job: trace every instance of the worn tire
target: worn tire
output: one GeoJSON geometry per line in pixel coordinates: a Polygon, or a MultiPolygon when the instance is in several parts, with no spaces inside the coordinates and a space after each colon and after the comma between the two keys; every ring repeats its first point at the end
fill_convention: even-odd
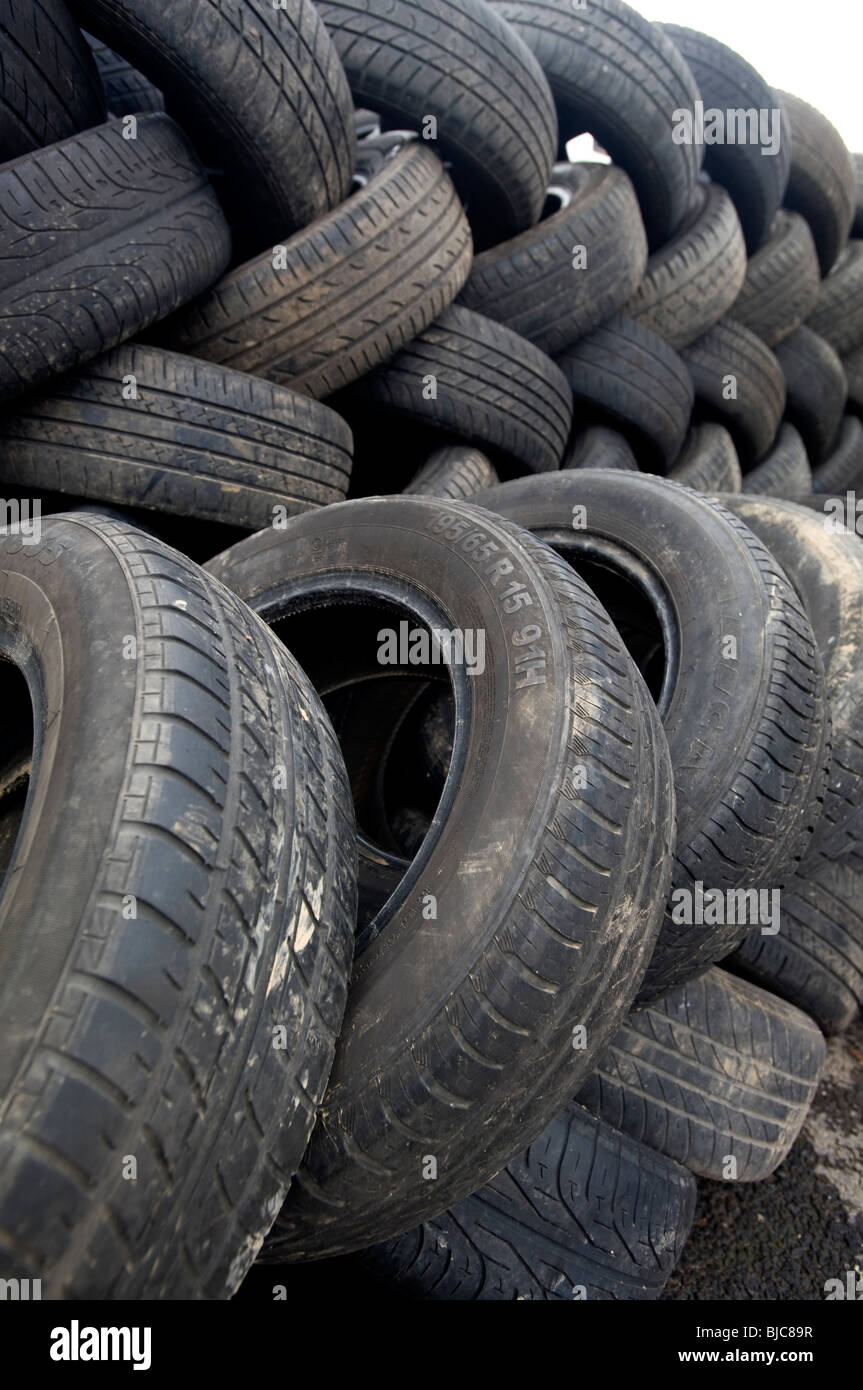
{"type": "Polygon", "coordinates": [[[9,248],[0,265],[0,399],[8,398],[92,359],[169,313],[215,280],[227,264],[230,247],[229,231],[206,177],[185,137],[167,116],[157,114],[140,117],[136,141],[123,140],[121,122],[111,122],[0,167],[0,238],[9,248]]]}
{"type": "Polygon", "coordinates": [[[329,1071],[346,997],[356,876],[353,817],[343,763],[323,709],[304,674],[242,603],[176,552],[127,526],[81,513],[43,519],[40,543],[0,537],[4,708],[17,712],[4,735],[2,1052],[0,1243],[4,1271],[42,1278],[44,1296],[81,1299],[218,1298],[232,1293],[250,1264],[301,1157],[329,1071]],[[28,773],[30,703],[36,750],[23,817],[13,790],[28,773]],[[274,768],[280,764],[286,791],[275,791],[274,768]],[[285,1028],[285,1048],[272,1045],[277,1025],[285,1028]],[[127,1181],[129,1155],[137,1158],[136,1181],[127,1181]],[[125,659],[130,640],[137,641],[137,659],[125,659]]]}
{"type": "Polygon", "coordinates": [[[372,1278],[378,1287],[414,1300],[495,1301],[649,1300],[658,1298],[683,1249],[695,1213],[695,1182],[685,1170],[594,1118],[571,1102],[541,1135],[484,1188],[421,1227],[338,1263],[348,1280],[372,1278]]]}
{"type": "Polygon", "coordinates": [[[693,402],[693,388],[689,372],[680,357],[654,332],[619,314],[555,358],[572,391],[576,408],[604,414],[609,421],[629,436],[637,450],[639,443],[662,472],[677,457],[689,426],[693,402]]]}
{"type": "Polygon", "coordinates": [[[694,103],[699,93],[689,68],[659,26],[652,25],[620,0],[593,0],[576,14],[568,0],[495,0],[494,9],[510,22],[532,50],[548,79],[556,103],[562,147],[572,137],[589,130],[618,165],[628,172],[637,192],[651,249],[658,249],[678,230],[690,206],[701,161],[701,150],[672,143],[673,109],[694,103]]]}
{"type": "Polygon", "coordinates": [[[157,349],[128,343],[57,383],[50,391],[28,397],[0,418],[0,480],[37,493],[43,489],[254,530],[273,524],[276,506],[288,513],[345,499],[350,478],[352,441],[349,427],[328,407],[247,375],[157,349]],[[134,378],[136,397],[127,399],[129,378],[134,378]]]}
{"type": "Polygon", "coordinates": [[[795,1005],[813,1018],[824,1033],[831,1035],[843,1032],[854,1020],[863,1002],[863,913],[861,909],[861,878],[850,866],[837,862],[822,861],[814,870],[796,881],[783,896],[780,933],[775,936],[752,936],[723,965],[795,1005]]]}
{"type": "Polygon", "coordinates": [[[813,473],[812,492],[818,494],[835,494],[863,486],[863,424],[857,416],[845,415],[835,449],[813,473]]]}
{"type": "MultiPolygon", "coordinates": [[[[278,537],[272,529],[234,547],[208,564],[286,639],[319,688],[347,680],[344,632],[338,657],[331,646],[344,619],[336,610],[327,629],[327,593],[390,603],[426,623],[441,613],[451,625],[485,631],[485,676],[471,682],[462,667],[449,667],[458,726],[449,781],[427,837],[400,884],[360,940],[333,1079],[303,1166],[269,1242],[267,1258],[291,1261],[347,1252],[406,1230],[482,1185],[553,1118],[592,1064],[572,1043],[573,1020],[585,1020],[590,1046],[598,1051],[631,1002],[653,944],[667,889],[674,797],[667,751],[655,709],[606,613],[562,561],[524,532],[467,503],[400,497],[353,501],[290,521],[278,537]],[[432,1138],[439,1171],[434,1184],[416,1180],[432,1138]],[[437,900],[433,931],[423,926],[420,908],[428,892],[437,900]],[[588,767],[588,791],[572,798],[574,767],[588,767]],[[590,697],[573,702],[570,682],[589,681],[590,697]],[[542,653],[525,648],[541,623],[542,653]],[[288,613],[315,604],[311,624],[288,613]]],[[[351,603],[347,619],[359,677],[364,660],[378,674],[379,608],[365,608],[368,644],[359,632],[363,610],[351,603]]]]}
{"type": "Polygon", "coordinates": [[[391,357],[419,333],[454,299],[468,275],[472,257],[470,231],[450,178],[433,151],[415,142],[396,152],[350,200],[280,246],[284,268],[275,269],[273,252],[235,269],[182,314],[160,328],[159,338],[166,346],[250,373],[317,397],[332,393],[391,357]]]}
{"type": "Polygon", "coordinates": [[[702,413],[724,425],[733,436],[742,463],[752,464],[764,457],[776,438],[786,404],[786,388],[782,370],[774,354],[756,335],[731,319],[725,319],[682,352],[681,356],[691,375],[698,404],[702,413]],[[737,399],[726,399],[725,382],[730,375],[735,378],[737,399]]]}
{"type": "Polygon", "coordinates": [[[164,95],[128,62],[99,40],[90,35],[85,35],[94,57],[108,110],[114,116],[121,117],[132,113],[165,111],[164,95]]]}
{"type": "Polygon", "coordinates": [[[863,550],[855,537],[841,534],[810,510],[779,499],[741,496],[723,501],[759,537],[794,586],[809,618],[824,664],[826,691],[832,718],[832,764],[822,816],[814,834],[812,849],[838,858],[863,845],[863,550]]]}
{"type": "MultiPolygon", "coordinates": [[[[728,190],[736,205],[750,254],[754,254],[768,236],[771,223],[783,202],[791,167],[792,145],[788,120],[782,116],[778,151],[774,156],[764,157],[761,144],[727,142],[705,146],[704,168],[711,178],[728,190]]],[[[777,96],[754,68],[732,49],[698,30],[664,23],[661,28],[679,49],[692,72],[705,108],[716,108],[724,112],[738,109],[777,110],[777,96]]]]}
{"type": "Polygon", "coordinates": [[[807,320],[807,326],[824,339],[841,355],[849,354],[863,345],[863,240],[851,240],[840,254],[833,269],[821,284],[819,298],[807,320]]]}
{"type": "MultiPolygon", "coordinates": [[[[672,887],[694,894],[696,881],[716,889],[776,887],[811,847],[814,818],[820,813],[827,767],[829,724],[822,663],[812,630],[797,595],[763,544],[727,509],[679,484],[637,474],[596,470],[519,480],[478,495],[475,502],[523,526],[563,554],[604,602],[649,681],[669,743],[677,798],[677,839],[672,887]],[[737,681],[731,682],[723,651],[729,635],[737,637],[737,681]]],[[[643,1003],[669,992],[730,951],[746,929],[731,922],[687,926],[674,920],[670,903],[639,997],[643,1003]]]]}
{"type": "Polygon", "coordinates": [[[783,92],[778,92],[789,118],[792,132],[792,163],[785,199],[786,207],[803,215],[809,223],[818,251],[822,274],[826,276],[833,267],[850,234],[857,201],[857,181],[851,157],[839,133],[820,112],[796,96],[783,92]]]}
{"type": "Polygon", "coordinates": [[[776,353],[786,384],[786,413],[801,435],[813,465],[823,461],[831,451],[837,440],[847,397],[847,381],[841,361],[832,346],[804,325],[777,347],[776,353]]]}
{"type": "MultiPolygon", "coordinates": [[[[743,493],[791,499],[797,494],[810,492],[812,487],[812,471],[802,438],[793,425],[785,423],[781,426],[775,446],[758,465],[746,474],[740,489],[743,493]]],[[[726,491],[717,487],[716,491],[726,491]]]]}
{"type": "Polygon", "coordinates": [[[564,349],[618,311],[642,279],[647,261],[647,245],[638,203],[628,175],[613,166],[594,164],[554,166],[548,197],[562,204],[561,208],[519,236],[477,256],[459,302],[509,327],[551,355],[564,349]],[[583,246],[587,265],[574,268],[574,251],[583,246]]]}
{"type": "Polygon", "coordinates": [[[193,5],[165,5],[162,0],[68,0],[80,25],[129,61],[164,94],[167,109],[186,130],[207,167],[218,172],[217,188],[235,231],[235,251],[246,257],[314,220],[347,196],[353,172],[355,145],[353,106],[346,78],[316,6],[309,0],[293,0],[290,8],[275,8],[271,0],[199,0],[193,5]]]}
{"type": "Polygon", "coordinates": [[[730,197],[720,185],[697,183],[692,206],[676,235],[649,259],[645,277],[623,311],[626,315],[659,335],[678,352],[706,332],[728,313],[738,296],[746,275],[746,246],[737,212],[730,197]]]}
{"type": "Polygon", "coordinates": [[[496,485],[498,481],[497,474],[488,459],[478,450],[465,447],[451,446],[436,450],[414,476],[410,483],[402,492],[406,495],[423,495],[455,500],[468,498],[487,487],[496,485]]]}
{"type": "Polygon", "coordinates": [[[421,425],[427,425],[487,452],[497,467],[510,471],[546,471],[558,468],[568,440],[572,419],[572,394],[563,373],[548,356],[509,329],[458,305],[451,306],[385,365],[377,369],[354,387],[330,402],[350,420],[355,409],[378,418],[377,434],[386,433],[386,417],[392,414],[421,425]],[[436,395],[430,396],[429,379],[434,379],[436,395]]]}
{"type": "Polygon", "coordinates": [[[805,1013],[772,994],[715,967],[659,1002],[631,1013],[576,1100],[613,1127],[688,1168],[693,1173],[710,1180],[758,1181],[769,1176],[785,1159],[801,1129],[816,1090],[826,1056],[822,1033],[805,1013]]]}
{"type": "Polygon", "coordinates": [[[695,427],[691,430],[683,449],[669,475],[670,479],[701,492],[739,492],[741,488],[741,468],[732,437],[722,425],[706,424],[695,427]]]}
{"type": "Polygon", "coordinates": [[[318,0],[317,5],[346,71],[355,102],[380,114],[384,125],[423,131],[426,117],[433,114],[437,122],[436,149],[451,168],[453,180],[467,206],[477,251],[515,235],[539,220],[557,144],[557,123],[551,94],[539,66],[520,38],[484,0],[390,0],[384,8],[370,0],[318,0]]]}
{"type": "Polygon", "coordinates": [[[638,461],[628,442],[620,433],[601,425],[592,425],[585,429],[574,429],[560,469],[607,468],[639,471],[638,461]]]}
{"type": "Polygon", "coordinates": [[[733,319],[757,335],[770,347],[774,347],[800,327],[817,305],[821,288],[820,268],[816,248],[808,223],[798,214],[781,210],[774,218],[769,235],[760,250],[749,259],[745,281],[731,312],[733,319]]]}
{"type": "Polygon", "coordinates": [[[74,23],[63,0],[4,0],[0,17],[0,165],[26,153],[63,140],[106,119],[105,101],[95,63],[81,32],[74,23]]]}

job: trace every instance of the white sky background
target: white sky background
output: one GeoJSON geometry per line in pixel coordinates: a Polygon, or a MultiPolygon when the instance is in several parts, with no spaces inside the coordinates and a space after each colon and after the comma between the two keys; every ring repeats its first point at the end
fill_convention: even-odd
{"type": "Polygon", "coordinates": [[[852,152],[863,152],[863,0],[628,0],[648,20],[663,21],[701,30],[731,47],[758,70],[770,86],[794,93],[820,110],[835,125],[852,152]]]}

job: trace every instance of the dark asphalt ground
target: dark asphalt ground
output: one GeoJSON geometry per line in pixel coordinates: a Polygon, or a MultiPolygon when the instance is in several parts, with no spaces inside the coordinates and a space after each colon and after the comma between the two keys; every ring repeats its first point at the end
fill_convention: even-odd
{"type": "Polygon", "coordinates": [[[787,1159],[769,1179],[753,1184],[716,1183],[700,1180],[695,1223],[678,1268],[667,1283],[664,1300],[823,1300],[825,1280],[844,1277],[847,1270],[863,1271],[863,1023],[860,1019],[845,1036],[829,1041],[825,1073],[803,1131],[787,1159]]]}

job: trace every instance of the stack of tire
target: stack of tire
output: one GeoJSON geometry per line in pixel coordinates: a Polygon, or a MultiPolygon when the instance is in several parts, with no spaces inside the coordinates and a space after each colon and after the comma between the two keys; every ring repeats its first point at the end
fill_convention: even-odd
{"type": "Polygon", "coordinates": [[[658,1298],[695,1217],[696,1179],[751,1182],[773,1173],[798,1135],[822,1073],[826,1036],[848,1026],[862,1002],[863,554],[847,496],[863,479],[863,214],[852,158],[826,119],[704,34],[648,23],[620,0],[295,0],[0,0],[0,489],[0,678],[5,715],[0,778],[0,1252],[8,1277],[41,1278],[45,1298],[218,1298],[234,1295],[258,1257],[279,1290],[348,1271],[379,1297],[469,1300],[658,1298]],[[685,121],[702,107],[754,115],[748,140],[703,141],[685,121]],[[609,161],[569,163],[566,144],[589,131],[609,161]]]}

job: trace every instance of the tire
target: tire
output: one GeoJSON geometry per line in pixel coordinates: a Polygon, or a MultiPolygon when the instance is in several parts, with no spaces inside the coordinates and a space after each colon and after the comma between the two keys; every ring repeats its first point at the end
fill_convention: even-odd
{"type": "Polygon", "coordinates": [[[456,446],[439,449],[432,454],[404,490],[404,495],[423,495],[455,500],[468,498],[487,487],[497,485],[498,478],[493,466],[479,450],[456,446]]]}
{"type": "Polygon", "coordinates": [[[574,431],[560,469],[605,468],[639,471],[638,463],[631,447],[622,435],[604,426],[595,425],[580,431],[574,431]]]}
{"type": "Polygon", "coordinates": [[[812,491],[817,494],[834,494],[863,485],[863,425],[856,416],[846,416],[842,424],[838,443],[832,454],[813,472],[812,491]]]}
{"type": "Polygon", "coordinates": [[[693,389],[689,373],[680,357],[658,335],[622,315],[613,318],[555,359],[570,387],[577,407],[603,413],[609,421],[628,435],[637,453],[640,447],[662,472],[677,457],[689,426],[693,401],[693,389]]]}
{"type": "Polygon", "coordinates": [[[29,395],[16,410],[0,416],[0,478],[29,491],[50,490],[254,530],[273,524],[279,507],[287,514],[344,499],[350,479],[352,439],[347,425],[325,406],[252,377],[157,349],[128,343],[37,396],[29,395]],[[129,400],[130,380],[137,394],[129,400]]]}
{"type": "Polygon", "coordinates": [[[863,1002],[863,917],[861,913],[861,883],[859,874],[843,863],[824,861],[812,872],[794,883],[792,890],[783,895],[780,933],[775,936],[752,936],[723,965],[804,1010],[828,1036],[842,1033],[854,1020],[863,1002]]]}
{"type": "Polygon", "coordinates": [[[647,261],[647,245],[637,199],[628,176],[618,168],[596,164],[554,166],[547,200],[560,209],[517,237],[477,256],[459,302],[509,327],[549,354],[561,351],[619,311],[642,278],[647,261]],[[575,267],[577,249],[584,248],[586,264],[575,267]]]}
{"type": "Polygon", "coordinates": [[[452,305],[395,357],[331,403],[351,421],[353,411],[375,412],[378,432],[385,434],[389,414],[440,430],[487,453],[499,469],[541,472],[558,468],[568,440],[572,418],[572,395],[564,375],[549,357],[510,330],[459,305],[452,305]]]}
{"type": "Polygon", "coordinates": [[[629,174],[638,196],[650,248],[655,251],[677,232],[690,206],[701,161],[700,149],[673,144],[673,109],[692,105],[699,95],[691,71],[658,26],[650,24],[621,0],[594,0],[576,14],[567,0],[498,0],[493,8],[511,23],[534,53],[549,82],[557,107],[561,145],[582,132],[590,131],[614,161],[629,174]]]}
{"type": "MultiPolygon", "coordinates": [[[[763,143],[725,142],[705,146],[704,169],[710,178],[727,189],[737,208],[750,254],[754,254],[768,237],[772,220],[782,205],[788,181],[793,149],[787,118],[783,114],[780,124],[778,149],[774,156],[765,156],[763,143]]],[[[661,28],[678,48],[690,69],[706,109],[774,111],[779,108],[777,96],[754,68],[732,49],[700,31],[664,23],[661,28]]]]}
{"type": "Polygon", "coordinates": [[[355,874],[353,820],[343,763],[321,706],[302,672],[242,604],[178,553],[125,525],[78,514],[44,519],[38,545],[8,534],[2,538],[4,682],[17,716],[4,737],[4,791],[27,774],[31,698],[37,751],[23,812],[7,801],[4,811],[2,1043],[2,1258],[10,1272],[41,1277],[46,1297],[84,1299],[220,1298],[231,1293],[247,1270],[302,1154],[328,1074],[343,1010],[350,962],[355,874]],[[273,769],[281,763],[287,791],[276,792],[273,769]],[[285,1027],[285,1048],[272,1045],[276,1026],[285,1027]],[[127,1181],[129,1155],[137,1159],[136,1181],[127,1181]],[[133,639],[140,659],[123,660],[133,639]]]}
{"type": "Polygon", "coordinates": [[[147,327],[211,284],[227,263],[230,247],[229,231],[205,176],[182,132],[164,115],[141,116],[136,141],[124,140],[121,122],[112,122],[0,167],[0,238],[8,249],[0,270],[0,399],[9,398],[80,365],[147,327]],[[22,208],[30,234],[21,238],[22,208]]]}
{"type": "Polygon", "coordinates": [[[389,0],[384,10],[366,0],[318,0],[317,6],[344,65],[356,104],[380,113],[384,125],[423,131],[429,114],[437,121],[436,149],[451,168],[453,179],[468,212],[477,251],[520,233],[539,219],[557,144],[557,124],[551,92],[534,58],[493,7],[475,0],[389,0]]]}
{"type": "Polygon", "coordinates": [[[771,350],[754,334],[731,319],[725,319],[685,350],[681,356],[691,375],[698,404],[702,413],[724,425],[732,435],[742,464],[752,464],[761,460],[771,447],[778,432],[786,402],[786,388],[781,367],[771,350]],[[726,387],[729,377],[734,377],[737,399],[728,399],[726,387]]]}
{"type": "Polygon", "coordinates": [[[846,355],[842,360],[843,370],[845,371],[848,388],[848,406],[858,417],[863,415],[863,346],[846,355]]]}
{"type": "MultiPolygon", "coordinates": [[[[524,527],[566,557],[608,610],[644,674],[659,709],[671,753],[677,801],[677,839],[672,886],[694,895],[697,881],[717,890],[778,886],[811,847],[814,816],[820,812],[827,771],[829,725],[821,657],[800,600],[762,543],[727,509],[679,484],[637,474],[596,470],[514,481],[478,495],[475,502],[524,527]],[[728,635],[736,635],[738,681],[731,682],[724,652],[728,635]],[[578,507],[587,524],[575,530],[578,507]]],[[[674,919],[678,901],[671,900],[638,998],[645,1003],[673,990],[733,949],[746,927],[727,922],[686,925],[674,919]]]]}
{"type": "Polygon", "coordinates": [[[746,494],[753,494],[764,497],[769,496],[792,500],[797,494],[810,492],[812,488],[812,472],[804,444],[799,432],[791,425],[786,423],[781,426],[776,444],[761,463],[747,473],[739,490],[746,494]]]}
{"type": "Polygon", "coordinates": [[[451,181],[433,151],[420,144],[410,144],[382,163],[378,173],[346,203],[281,245],[279,269],[271,252],[236,269],[159,333],[166,346],[259,376],[316,397],[327,396],[391,357],[445,309],[464,284],[472,259],[470,231],[451,181]]]}
{"type": "Polygon", "coordinates": [[[672,348],[679,351],[709,330],[731,309],[743,284],[746,273],[746,247],[737,212],[728,194],[719,185],[698,183],[694,192],[693,204],[679,231],[667,244],[650,257],[645,277],[623,311],[628,317],[662,337],[672,348]]]}
{"type": "Polygon", "coordinates": [[[786,207],[803,215],[809,223],[818,251],[823,277],[831,271],[850,234],[857,201],[857,186],[855,172],[851,157],[839,133],[821,113],[799,98],[784,92],[778,92],[790,120],[792,133],[792,162],[785,202],[786,207]]]}
{"type": "Polygon", "coordinates": [[[774,348],[804,323],[817,305],[821,289],[821,276],[817,252],[808,223],[801,215],[780,210],[773,221],[768,238],[762,247],[749,261],[744,284],[732,310],[734,320],[761,338],[769,347],[774,348]]]}
{"type": "Polygon", "coordinates": [[[119,118],[131,113],[165,111],[163,94],[123,58],[97,39],[85,34],[95,60],[107,107],[111,114],[119,118]]]}
{"type": "Polygon", "coordinates": [[[587,1114],[579,1105],[569,1104],[544,1132],[485,1187],[425,1225],[339,1263],[352,1282],[358,1276],[413,1300],[496,1301],[648,1300],[658,1298],[681,1253],[693,1221],[697,1193],[692,1175],[587,1114]]]}
{"type": "Polygon", "coordinates": [[[863,346],[863,240],[850,241],[840,254],[834,268],[821,285],[819,298],[807,321],[808,327],[827,341],[841,356],[863,346]]]}
{"type": "Polygon", "coordinates": [[[836,445],[847,397],[847,381],[841,361],[834,349],[807,326],[803,326],[778,346],[776,353],[786,384],[787,398],[787,415],[801,435],[812,463],[822,462],[836,445]]]}
{"type": "Polygon", "coordinates": [[[316,6],[309,0],[294,0],[289,8],[275,8],[270,0],[200,0],[194,5],[165,5],[162,0],[68,0],[81,26],[131,63],[163,93],[168,110],[188,133],[206,166],[217,172],[216,186],[235,232],[235,254],[248,257],[313,221],[347,196],[353,172],[355,149],[353,107],[346,78],[316,6]]]}
{"type": "Polygon", "coordinates": [[[62,0],[5,0],[0,15],[0,165],[49,144],[56,143],[105,120],[105,102],[92,54],[62,0]]]}
{"type": "Polygon", "coordinates": [[[480,628],[486,632],[486,677],[469,683],[463,667],[449,667],[458,726],[449,783],[428,835],[398,888],[358,941],[355,970],[331,1085],[303,1166],[269,1242],[267,1259],[292,1261],[343,1253],[401,1233],[482,1185],[552,1119],[576,1087],[631,1001],[650,954],[667,888],[673,817],[671,773],[657,714],[607,615],[560,560],[521,531],[466,503],[399,497],[351,502],[291,520],[278,538],[271,529],[232,548],[209,566],[280,630],[321,690],[376,663],[380,608],[367,608],[363,638],[360,609],[350,605],[349,630],[356,661],[348,668],[344,633],[337,653],[328,641],[344,618],[316,606],[310,623],[281,615],[335,591],[389,604],[425,622],[446,613],[449,626],[480,628]],[[547,636],[530,677],[512,636],[526,642],[540,621],[547,636]],[[569,787],[574,766],[589,768],[589,792],[575,803],[569,787]],[[416,1181],[431,1140],[439,1166],[435,1183],[416,1181]],[[422,895],[432,893],[438,914],[433,933],[421,926],[422,895]],[[573,708],[569,680],[590,680],[591,700],[573,708]],[[586,1020],[589,1041],[584,1052],[572,1047],[573,1020],[586,1020]],[[491,572],[507,575],[508,599],[497,595],[491,572]],[[516,590],[533,598],[508,615],[516,590]]]}
{"type": "Polygon", "coordinates": [[[701,492],[735,493],[741,490],[741,468],[732,437],[723,426],[712,424],[705,424],[692,429],[674,467],[669,474],[670,479],[701,492]]]}
{"type": "Polygon", "coordinates": [[[779,499],[742,497],[725,500],[728,507],[759,537],[794,586],[808,615],[824,664],[827,697],[832,714],[832,765],[822,816],[814,834],[812,849],[836,859],[863,845],[863,550],[855,537],[841,534],[810,510],[779,499]]]}
{"type": "Polygon", "coordinates": [[[863,155],[856,153],[852,155],[857,187],[857,194],[855,216],[851,234],[855,238],[863,238],[863,155]]]}
{"type": "Polygon", "coordinates": [[[707,1179],[752,1182],[767,1178],[785,1160],[803,1125],[819,1081],[826,1053],[823,1035],[805,1013],[772,994],[715,967],[658,1003],[632,1012],[576,1099],[608,1124],[707,1179]]]}

